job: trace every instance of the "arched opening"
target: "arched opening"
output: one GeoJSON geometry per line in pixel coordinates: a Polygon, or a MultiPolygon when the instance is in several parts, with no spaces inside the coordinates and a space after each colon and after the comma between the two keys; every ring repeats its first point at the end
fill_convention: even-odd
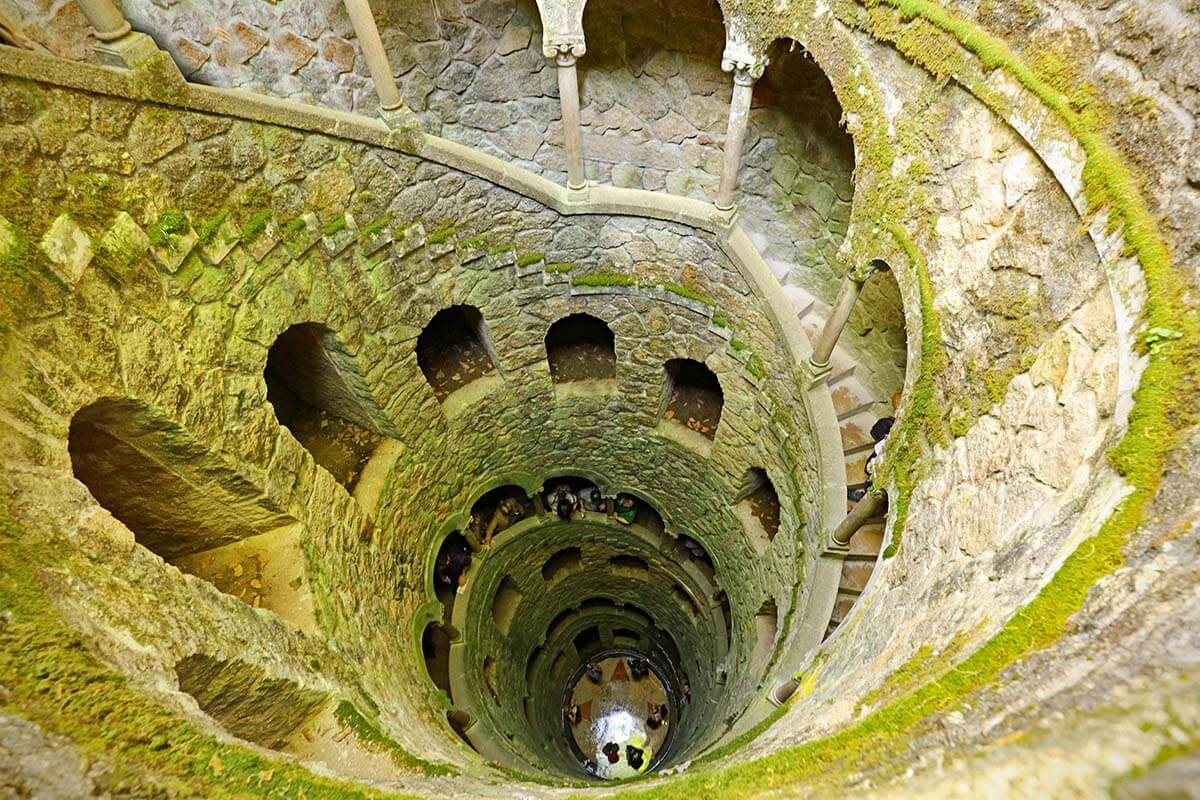
{"type": "Polygon", "coordinates": [[[533,649],[526,662],[525,673],[525,682],[528,690],[533,693],[535,689],[534,684],[534,680],[536,676],[536,671],[537,661],[543,652],[543,647],[539,645],[533,649]]]}
{"type": "Polygon", "coordinates": [[[616,521],[623,524],[637,524],[656,534],[662,534],[665,526],[661,515],[652,504],[637,496],[626,492],[622,492],[617,494],[613,502],[613,509],[616,521]]]}
{"type": "Polygon", "coordinates": [[[609,562],[611,568],[617,574],[638,579],[645,579],[649,573],[649,564],[642,558],[635,556],[622,554],[610,557],[609,562]]]}
{"type": "Polygon", "coordinates": [[[75,475],[88,489],[96,500],[134,533],[137,542],[172,564],[182,557],[224,545],[297,522],[292,516],[265,506],[260,489],[239,477],[229,464],[202,443],[193,441],[176,425],[136,401],[104,399],[83,408],[73,416],[68,433],[68,449],[75,475]]]}
{"type": "Polygon", "coordinates": [[[495,358],[487,328],[480,311],[472,305],[455,305],[439,311],[424,328],[418,337],[416,346],[418,364],[438,400],[443,402],[452,394],[480,380],[497,374],[495,358]]]}
{"type": "Polygon", "coordinates": [[[557,614],[549,624],[546,629],[546,634],[547,638],[553,635],[556,630],[574,616],[577,612],[575,608],[568,607],[557,614]]]}
{"type": "Polygon", "coordinates": [[[264,375],[268,399],[278,420],[313,456],[314,460],[351,491],[363,468],[380,441],[379,424],[381,417],[352,358],[341,349],[333,332],[316,323],[302,323],[290,327],[277,338],[269,350],[264,375]]]}
{"type": "Polygon", "coordinates": [[[665,364],[664,397],[662,415],[663,422],[669,425],[682,427],[712,441],[715,437],[723,406],[723,394],[718,378],[704,363],[691,359],[672,359],[665,364]]]}
{"type": "Polygon", "coordinates": [[[490,547],[494,537],[534,512],[533,502],[522,487],[511,484],[492,489],[480,497],[473,505],[470,514],[469,530],[475,542],[484,547],[490,547]]]}
{"type": "Polygon", "coordinates": [[[474,745],[471,741],[467,733],[468,729],[471,724],[471,716],[466,712],[458,709],[448,710],[446,715],[448,724],[457,736],[474,750],[474,745]]]}
{"type": "Polygon", "coordinates": [[[490,656],[485,656],[483,663],[482,672],[485,685],[494,702],[499,703],[499,696],[496,681],[496,664],[495,659],[490,656]]]}
{"type": "Polygon", "coordinates": [[[444,609],[443,621],[446,625],[450,624],[458,591],[466,582],[473,558],[470,546],[466,538],[458,531],[453,531],[443,540],[436,557],[434,568],[434,582],[435,592],[444,609]]]}
{"type": "Polygon", "coordinates": [[[679,584],[675,584],[672,589],[672,594],[676,601],[693,617],[698,617],[700,614],[700,608],[690,594],[679,584]]]}
{"type": "Polygon", "coordinates": [[[680,557],[684,558],[695,565],[710,582],[715,582],[716,568],[711,556],[706,548],[696,539],[686,534],[680,534],[676,540],[676,551],[680,557]]]}
{"type": "Polygon", "coordinates": [[[545,345],[551,378],[556,383],[565,383],[587,381],[610,381],[616,377],[616,359],[614,334],[605,322],[589,314],[580,313],[561,318],[551,325],[545,339],[545,345]]]}
{"type": "Polygon", "coordinates": [[[581,660],[585,660],[591,655],[602,648],[602,639],[600,631],[597,626],[591,626],[578,633],[573,639],[573,644],[581,660]]]}
{"type": "Polygon", "coordinates": [[[179,661],[174,668],[180,691],[191,695],[204,712],[215,719],[231,734],[270,749],[278,750],[284,748],[292,734],[316,714],[329,698],[324,692],[305,688],[290,679],[271,677],[260,667],[238,659],[222,660],[196,653],[179,661]]]}
{"type": "Polygon", "coordinates": [[[624,628],[614,628],[613,633],[613,641],[615,646],[636,647],[641,643],[641,637],[639,633],[630,629],[624,628]]]}
{"type": "Polygon", "coordinates": [[[231,462],[143,404],[130,400],[104,399],[83,408],[73,416],[68,433],[68,451],[76,478],[85,485],[96,501],[132,532],[136,542],[181,570],[208,581],[221,590],[253,606],[269,609],[303,630],[316,630],[300,544],[301,524],[282,509],[273,507],[260,487],[241,476],[231,462]]]}
{"type": "Polygon", "coordinates": [[[450,653],[451,639],[445,626],[435,622],[427,625],[422,634],[422,653],[427,673],[435,686],[450,696],[450,653]]]}
{"type": "Polygon", "coordinates": [[[715,171],[700,166],[720,162],[720,146],[727,123],[732,81],[720,66],[725,43],[725,26],[717,0],[588,0],[581,23],[587,40],[587,55],[579,60],[581,123],[588,178],[617,186],[669,192],[706,199],[714,193],[719,178],[715,171]]]}
{"type": "Polygon", "coordinates": [[[492,616],[497,628],[502,635],[506,635],[510,629],[523,595],[514,579],[510,576],[505,576],[497,589],[493,598],[492,609],[492,616]]]}
{"type": "Polygon", "coordinates": [[[778,633],[778,619],[779,615],[777,603],[771,598],[764,602],[754,617],[754,649],[751,659],[752,669],[761,670],[766,664],[774,648],[775,640],[778,633]]]}
{"type": "Polygon", "coordinates": [[[563,475],[549,478],[543,484],[541,498],[542,507],[547,514],[562,514],[558,507],[564,503],[570,507],[572,513],[583,512],[606,514],[612,510],[614,503],[612,498],[603,496],[598,487],[592,480],[584,477],[569,475],[563,475]]]}
{"type": "Polygon", "coordinates": [[[569,547],[558,551],[547,559],[542,568],[542,575],[548,587],[553,586],[567,576],[582,569],[582,550],[578,547],[569,547]]]}
{"type": "Polygon", "coordinates": [[[835,254],[844,240],[850,216],[855,162],[853,141],[843,124],[843,112],[830,81],[803,46],[792,39],[781,39],[768,48],[768,66],[754,87],[754,102],[748,124],[747,146],[739,176],[737,202],[746,215],[746,227],[767,242],[762,253],[778,269],[788,270],[781,280],[787,287],[809,292],[824,304],[832,303],[842,272],[835,254]]]}
{"type": "Polygon", "coordinates": [[[773,484],[763,468],[753,467],[747,470],[743,477],[742,486],[738,494],[736,511],[758,552],[763,553],[779,532],[781,512],[779,499],[773,484]]]}

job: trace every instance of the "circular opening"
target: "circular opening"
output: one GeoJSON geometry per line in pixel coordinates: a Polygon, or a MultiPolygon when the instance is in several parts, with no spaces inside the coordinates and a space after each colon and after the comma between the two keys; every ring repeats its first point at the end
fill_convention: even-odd
{"type": "Polygon", "coordinates": [[[596,654],[577,668],[569,679],[563,705],[564,734],[569,747],[586,773],[600,780],[615,780],[634,777],[654,770],[667,756],[680,711],[678,703],[680,696],[673,668],[633,649],[613,648],[596,654]]]}

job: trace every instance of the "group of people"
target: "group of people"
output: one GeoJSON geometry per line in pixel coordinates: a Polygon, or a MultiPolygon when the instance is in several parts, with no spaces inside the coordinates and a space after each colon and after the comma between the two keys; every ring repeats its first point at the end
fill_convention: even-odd
{"type": "MultiPolygon", "coordinates": [[[[650,675],[650,663],[644,657],[628,659],[627,666],[628,675],[635,681],[641,681],[650,675]]],[[[656,729],[666,722],[669,714],[669,710],[666,704],[656,704],[650,703],[648,707],[647,725],[652,729],[656,729]]],[[[604,681],[603,671],[598,663],[590,661],[585,664],[584,676],[595,685],[599,685],[604,681]]],[[[572,725],[578,724],[581,716],[579,706],[572,702],[567,709],[567,717],[572,725]]],[[[685,701],[690,701],[690,685],[685,675],[682,686],[682,693],[685,701]]]]}
{"type": "MultiPolygon", "coordinates": [[[[629,525],[634,523],[641,509],[641,502],[633,496],[622,493],[611,499],[602,496],[598,487],[588,484],[576,491],[567,482],[561,482],[544,495],[545,509],[563,521],[570,521],[575,514],[584,512],[611,515],[618,523],[629,525]]],[[[510,495],[500,499],[494,507],[483,506],[473,509],[468,529],[483,549],[489,549],[495,536],[531,514],[533,509],[528,502],[510,495]]],[[[464,542],[450,546],[440,555],[435,567],[435,579],[438,584],[456,590],[465,585],[472,560],[472,552],[469,546],[464,542]]],[[[685,547],[693,559],[707,557],[702,546],[684,536],[685,547]]]]}
{"type": "Polygon", "coordinates": [[[574,514],[587,512],[612,515],[617,522],[628,525],[636,520],[640,507],[639,501],[631,495],[619,493],[613,501],[601,495],[599,488],[593,485],[585,485],[576,492],[569,483],[562,482],[544,495],[545,509],[563,521],[570,521],[574,514]]]}
{"type": "MultiPolygon", "coordinates": [[[[625,762],[631,770],[637,773],[645,772],[650,764],[650,753],[649,748],[645,746],[645,739],[636,735],[626,745],[624,750],[625,762]],[[640,739],[641,747],[634,743],[635,738],[640,739]]],[[[609,765],[614,766],[620,763],[622,752],[620,746],[614,742],[607,742],[601,750],[609,765]]]]}

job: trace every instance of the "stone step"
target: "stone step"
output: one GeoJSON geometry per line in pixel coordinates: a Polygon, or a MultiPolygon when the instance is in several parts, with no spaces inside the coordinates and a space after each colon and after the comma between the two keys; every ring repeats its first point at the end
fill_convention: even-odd
{"type": "Polygon", "coordinates": [[[848,485],[853,485],[857,486],[865,484],[867,477],[865,469],[866,463],[871,451],[865,451],[845,457],[846,480],[848,485]]]}
{"type": "Polygon", "coordinates": [[[868,523],[852,536],[849,545],[850,555],[878,555],[883,546],[885,531],[883,525],[868,523]]]}
{"type": "Polygon", "coordinates": [[[842,382],[847,380],[854,374],[855,364],[848,364],[840,367],[835,364],[827,381],[827,385],[832,389],[842,382]]]}
{"type": "Polygon", "coordinates": [[[843,562],[841,580],[839,584],[839,592],[846,592],[858,596],[864,590],[874,569],[874,563],[870,561],[847,560],[843,562]]]}

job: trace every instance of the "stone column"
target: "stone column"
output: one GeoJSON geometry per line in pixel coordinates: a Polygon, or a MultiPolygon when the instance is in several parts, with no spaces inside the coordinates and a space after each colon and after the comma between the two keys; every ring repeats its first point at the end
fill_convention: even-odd
{"type": "Polygon", "coordinates": [[[866,281],[876,269],[876,262],[871,262],[864,269],[853,271],[847,275],[839,291],[830,315],[815,344],[810,359],[810,367],[819,372],[828,368],[831,356],[866,281]]]}
{"type": "Polygon", "coordinates": [[[145,34],[135,32],[112,0],[79,0],[78,5],[91,25],[99,42],[94,48],[101,62],[109,66],[132,68],[146,61],[160,52],[151,38],[145,34]]]}
{"type": "Polygon", "coordinates": [[[848,547],[851,538],[863,525],[877,514],[883,502],[882,496],[869,491],[856,504],[834,531],[831,538],[833,547],[840,549],[848,547]]]}
{"type": "Polygon", "coordinates": [[[543,51],[547,58],[553,58],[556,65],[568,178],[568,188],[574,190],[584,189],[587,184],[585,177],[580,124],[578,83],[576,61],[586,51],[583,42],[566,43],[553,43],[546,46],[543,51]]]}
{"type": "Polygon", "coordinates": [[[772,692],[771,700],[775,705],[780,706],[784,705],[797,690],[799,687],[799,682],[794,678],[789,678],[772,692]]]}
{"type": "Polygon", "coordinates": [[[390,64],[382,43],[368,0],[345,0],[345,6],[351,21],[370,75],[380,101],[381,109],[386,112],[401,109],[402,103],[390,64]]]}
{"type": "Polygon", "coordinates": [[[724,149],[724,157],[720,182],[715,204],[722,211],[732,210],[751,104],[754,83],[762,74],[767,64],[766,57],[747,62],[723,58],[722,69],[733,74],[734,84],[724,149]]]}
{"type": "Polygon", "coordinates": [[[130,32],[132,27],[124,18],[119,10],[111,0],[79,0],[79,6],[93,28],[98,39],[103,42],[111,42],[130,32]]]}

